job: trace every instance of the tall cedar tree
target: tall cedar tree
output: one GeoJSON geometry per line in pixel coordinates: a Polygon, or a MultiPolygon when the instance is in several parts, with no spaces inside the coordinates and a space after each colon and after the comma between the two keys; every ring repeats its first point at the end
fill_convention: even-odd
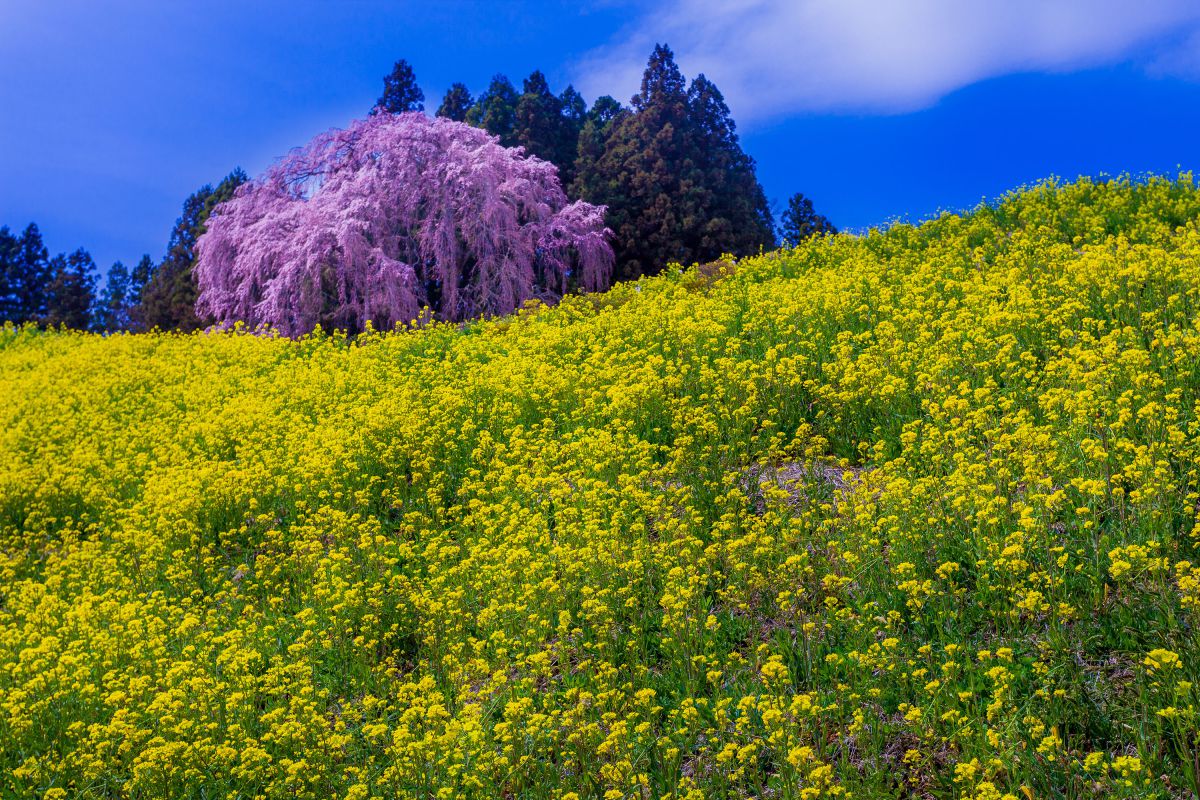
{"type": "Polygon", "coordinates": [[[608,208],[606,220],[612,232],[615,256],[614,279],[622,280],[653,272],[670,262],[687,258],[680,238],[687,215],[684,188],[698,181],[688,155],[687,100],[684,80],[669,49],[660,45],[655,48],[642,80],[641,91],[632,98],[633,113],[619,115],[612,123],[602,151],[592,160],[580,158],[574,193],[608,208]]]}
{"type": "Polygon", "coordinates": [[[473,126],[481,128],[500,139],[500,144],[506,147],[512,147],[518,144],[515,136],[516,116],[516,108],[519,98],[515,88],[506,76],[497,73],[493,78],[487,89],[467,113],[466,122],[473,126]]]}
{"type": "Polygon", "coordinates": [[[573,182],[575,175],[575,163],[578,152],[578,141],[587,118],[587,105],[582,96],[569,84],[559,97],[561,109],[563,130],[560,139],[559,160],[554,162],[559,166],[560,178],[564,186],[568,186],[573,182]]]}
{"type": "Polygon", "coordinates": [[[837,228],[824,216],[816,212],[810,199],[801,193],[796,193],[790,199],[787,208],[781,218],[781,239],[794,246],[810,236],[825,234],[837,234],[837,228]]]}
{"type": "Polygon", "coordinates": [[[127,329],[129,325],[131,284],[131,277],[128,268],[119,260],[111,265],[107,273],[105,285],[98,300],[95,316],[95,327],[101,331],[110,332],[127,329]]]}
{"type": "Polygon", "coordinates": [[[396,113],[424,110],[424,93],[417,84],[413,70],[406,60],[402,59],[395,63],[392,70],[384,79],[384,90],[371,113],[387,112],[396,113]]]}
{"type": "Polygon", "coordinates": [[[559,98],[552,93],[543,73],[535,71],[524,82],[524,92],[518,99],[515,109],[514,137],[517,144],[525,148],[526,152],[552,163],[557,167],[562,185],[568,185],[574,176],[574,164],[578,138],[586,106],[581,96],[570,86],[559,98]]]}
{"type": "Polygon", "coordinates": [[[615,123],[623,114],[630,113],[619,102],[610,96],[605,95],[599,98],[587,113],[578,139],[575,172],[576,177],[570,188],[573,196],[595,196],[601,191],[604,177],[598,168],[598,163],[604,154],[606,144],[615,123]]]}
{"type": "Polygon", "coordinates": [[[47,289],[45,325],[56,327],[62,325],[77,329],[91,328],[93,307],[96,301],[95,292],[95,264],[90,255],[84,249],[78,249],[69,255],[58,254],[50,262],[51,278],[47,289]]]}
{"type": "Polygon", "coordinates": [[[642,90],[633,98],[631,114],[606,107],[611,117],[602,149],[598,146],[600,122],[594,122],[581,133],[574,193],[590,202],[608,205],[608,227],[612,228],[617,261],[614,277],[625,279],[656,273],[673,261],[684,264],[712,260],[725,253],[748,254],[774,244],[773,224],[764,194],[754,174],[754,162],[741,149],[728,108],[716,87],[701,75],[687,88],[669,47],[656,45],[642,78],[642,90]]]}
{"type": "Polygon", "coordinates": [[[47,309],[47,292],[51,279],[50,259],[37,225],[31,222],[18,237],[6,227],[0,228],[0,321],[19,323],[44,321],[47,309]]]}
{"type": "Polygon", "coordinates": [[[614,113],[601,153],[595,154],[596,123],[581,140],[574,192],[591,202],[608,205],[608,226],[614,231],[615,277],[623,280],[657,272],[673,261],[686,264],[713,260],[727,251],[739,256],[773,244],[774,236],[765,197],[754,175],[754,162],[741,151],[727,107],[711,82],[698,78],[689,90],[668,46],[657,45],[643,76],[641,91],[632,99],[633,113],[614,113]]]}
{"type": "Polygon", "coordinates": [[[154,272],[155,266],[149,254],[144,254],[133,269],[130,276],[129,300],[131,311],[141,302],[142,293],[154,272]]]}
{"type": "Polygon", "coordinates": [[[717,87],[701,73],[689,86],[688,105],[694,158],[704,180],[695,190],[700,199],[698,207],[708,212],[702,223],[687,231],[685,241],[691,260],[703,262],[715,260],[725,253],[744,255],[775,244],[773,220],[765,194],[755,175],[755,161],[741,150],[729,109],[717,87]]]}
{"type": "Polygon", "coordinates": [[[193,271],[195,263],[195,244],[205,229],[205,223],[216,205],[233,197],[237,188],[247,181],[246,173],[238,167],[215,188],[207,184],[185,200],[182,215],[177,221],[171,234],[167,255],[154,271],[142,290],[139,305],[133,310],[133,319],[136,327],[147,330],[156,327],[163,329],[195,330],[211,324],[212,320],[199,318],[195,310],[197,288],[193,271]]]}
{"type": "Polygon", "coordinates": [[[464,84],[456,82],[448,89],[435,115],[459,122],[465,122],[469,111],[474,102],[469,90],[464,84]]]}

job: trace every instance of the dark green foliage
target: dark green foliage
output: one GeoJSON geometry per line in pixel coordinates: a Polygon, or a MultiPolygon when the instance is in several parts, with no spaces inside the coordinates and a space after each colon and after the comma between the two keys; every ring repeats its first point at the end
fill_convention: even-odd
{"type": "Polygon", "coordinates": [[[49,257],[37,224],[30,223],[18,237],[6,227],[0,228],[0,321],[10,321],[17,323],[42,321],[47,311],[47,291],[51,276],[49,257]]]}
{"type": "Polygon", "coordinates": [[[716,87],[700,75],[689,90],[668,46],[658,45],[652,53],[631,113],[622,113],[611,100],[597,102],[598,113],[586,124],[580,137],[574,193],[591,202],[607,205],[617,259],[614,278],[627,279],[658,272],[668,264],[712,261],[724,254],[747,255],[774,243],[773,227],[764,194],[754,174],[754,162],[741,150],[729,111],[716,87]]]}
{"type": "Polygon", "coordinates": [[[203,327],[211,322],[197,316],[195,309],[197,290],[193,272],[195,260],[195,244],[205,229],[204,224],[216,205],[231,198],[237,188],[248,180],[246,173],[238,167],[215,188],[207,184],[185,200],[182,214],[171,233],[167,255],[144,284],[139,302],[132,314],[134,324],[141,329],[161,328],[189,331],[203,327]]]}
{"type": "Polygon", "coordinates": [[[417,84],[413,70],[406,60],[402,59],[395,63],[393,69],[384,79],[384,90],[371,113],[389,112],[396,113],[424,110],[424,93],[417,84]]]}
{"type": "Polygon", "coordinates": [[[614,233],[613,244],[616,256],[614,280],[629,279],[658,271],[669,262],[686,260],[687,254],[680,238],[687,214],[682,205],[688,201],[684,191],[698,179],[688,152],[687,129],[687,100],[684,80],[668,48],[657,45],[643,77],[641,92],[633,98],[633,113],[622,115],[611,123],[601,154],[589,163],[581,159],[575,189],[587,201],[608,205],[607,222],[614,233]]]}
{"type": "Polygon", "coordinates": [[[143,290],[153,274],[154,264],[149,254],[144,254],[131,272],[130,279],[129,297],[131,308],[136,306],[140,303],[143,290]]]}
{"type": "Polygon", "coordinates": [[[560,177],[563,187],[569,187],[575,176],[575,163],[578,152],[578,142],[587,119],[587,107],[583,97],[569,84],[559,97],[562,111],[562,130],[560,142],[559,160],[555,162],[559,167],[560,177]]]}
{"type": "Polygon", "coordinates": [[[585,100],[574,88],[573,85],[568,85],[559,97],[563,115],[575,129],[577,134],[582,127],[587,118],[588,111],[585,100]]]}
{"type": "Polygon", "coordinates": [[[742,151],[729,110],[719,90],[702,73],[691,84],[688,94],[688,105],[695,158],[702,175],[702,184],[695,189],[699,198],[698,206],[707,212],[706,219],[693,230],[688,231],[687,245],[696,261],[711,261],[728,252],[740,255],[750,254],[764,247],[773,247],[775,242],[773,222],[765,194],[756,177],[754,160],[742,151]]]}
{"type": "Polygon", "coordinates": [[[108,332],[127,329],[129,327],[131,282],[130,272],[120,260],[112,264],[107,273],[105,286],[101,293],[96,309],[95,326],[100,330],[108,332]]]}
{"type": "Polygon", "coordinates": [[[619,101],[608,95],[604,95],[597,99],[595,103],[587,113],[585,121],[594,123],[603,133],[607,133],[610,124],[625,110],[619,101]]]}
{"type": "Polygon", "coordinates": [[[447,91],[440,106],[437,110],[436,116],[446,118],[460,122],[466,121],[467,115],[474,101],[468,89],[464,84],[455,82],[447,91]]]}
{"type": "Polygon", "coordinates": [[[95,265],[89,253],[81,248],[68,255],[57,255],[49,262],[51,278],[47,287],[45,325],[53,327],[64,326],[77,329],[88,329],[92,322],[92,309],[95,303],[95,265]]]}
{"type": "Polygon", "coordinates": [[[581,97],[571,86],[558,98],[552,93],[544,75],[536,70],[524,82],[524,90],[515,107],[514,138],[517,144],[525,148],[526,152],[557,165],[562,185],[568,185],[573,178],[578,138],[586,112],[586,105],[581,97]]]}
{"type": "Polygon", "coordinates": [[[578,139],[575,166],[575,178],[570,187],[573,196],[599,196],[603,188],[603,175],[598,167],[598,163],[605,153],[606,144],[614,122],[622,113],[629,113],[616,100],[609,96],[601,96],[588,113],[578,139]]]}
{"type": "Polygon", "coordinates": [[[14,321],[18,319],[20,310],[17,294],[21,273],[17,258],[19,239],[13,235],[8,227],[0,227],[0,321],[10,320],[14,321]]]}
{"type": "Polygon", "coordinates": [[[506,76],[497,73],[492,80],[488,88],[478,99],[468,112],[465,120],[468,124],[485,129],[491,134],[499,137],[501,144],[510,147],[518,144],[514,134],[516,123],[516,108],[519,97],[515,88],[506,76]]]}
{"type": "Polygon", "coordinates": [[[836,227],[825,217],[815,211],[811,200],[800,193],[796,193],[790,199],[787,208],[781,217],[781,239],[788,244],[796,245],[810,236],[837,232],[836,227]]]}

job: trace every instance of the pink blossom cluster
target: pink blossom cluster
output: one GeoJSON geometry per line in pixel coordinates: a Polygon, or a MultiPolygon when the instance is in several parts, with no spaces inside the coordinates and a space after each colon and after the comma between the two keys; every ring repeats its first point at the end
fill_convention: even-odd
{"type": "Polygon", "coordinates": [[[585,290],[603,290],[610,280],[613,258],[602,208],[580,201],[569,203],[552,164],[500,145],[495,137],[465,124],[414,113],[376,115],[322,135],[288,155],[215,209],[197,246],[198,312],[225,324],[270,325],[293,337],[320,327],[361,330],[369,320],[377,329],[411,323],[428,307],[437,318],[455,320],[510,312],[531,298],[554,299],[566,291],[569,279],[585,290]]]}

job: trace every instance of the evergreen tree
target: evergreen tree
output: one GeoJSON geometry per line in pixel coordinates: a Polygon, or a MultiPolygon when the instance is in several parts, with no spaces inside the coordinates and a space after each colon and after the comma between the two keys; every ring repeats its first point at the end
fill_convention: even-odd
{"type": "Polygon", "coordinates": [[[688,135],[688,104],[684,79],[668,47],[658,44],[652,54],[642,80],[641,91],[632,99],[633,113],[614,119],[601,156],[578,175],[577,184],[587,201],[608,206],[607,221],[614,234],[613,244],[617,259],[613,277],[627,280],[659,271],[671,262],[687,262],[689,255],[683,240],[685,228],[696,224],[690,188],[699,182],[688,135]]]}
{"type": "Polygon", "coordinates": [[[193,270],[195,262],[195,244],[205,229],[205,223],[216,205],[232,198],[237,188],[247,181],[247,175],[238,167],[215,188],[207,184],[184,201],[183,214],[176,222],[169,241],[167,255],[143,285],[139,302],[133,313],[134,322],[141,329],[161,328],[189,331],[204,327],[209,321],[198,317],[195,311],[197,291],[193,270]]]}
{"type": "Polygon", "coordinates": [[[741,149],[729,111],[716,87],[701,75],[688,88],[668,46],[657,45],[649,60],[640,91],[632,100],[632,111],[624,113],[611,100],[598,102],[579,139],[575,193],[592,203],[606,204],[617,260],[615,275],[622,280],[657,272],[673,261],[685,264],[714,260],[727,252],[742,256],[774,243],[773,226],[764,194],[754,174],[754,162],[741,149]]]}
{"type": "Polygon", "coordinates": [[[467,113],[466,123],[482,128],[493,135],[498,136],[503,146],[512,147],[518,144],[514,132],[516,124],[516,108],[519,97],[515,88],[506,76],[497,73],[492,80],[489,86],[467,113]]]}
{"type": "Polygon", "coordinates": [[[754,160],[742,151],[728,107],[716,86],[701,73],[690,85],[688,95],[691,147],[702,176],[702,183],[695,188],[699,198],[699,207],[705,210],[703,222],[687,232],[686,244],[692,259],[703,262],[715,260],[725,253],[742,255],[775,246],[774,226],[765,194],[756,177],[754,160]]]}
{"type": "Polygon", "coordinates": [[[135,307],[140,303],[143,290],[153,274],[155,266],[149,254],[144,254],[130,274],[129,300],[131,308],[135,307]]]}
{"type": "Polygon", "coordinates": [[[811,200],[800,193],[796,193],[790,199],[787,208],[781,217],[781,239],[791,245],[796,245],[810,236],[825,234],[837,234],[837,229],[827,218],[815,211],[811,200]]]}
{"type": "Polygon", "coordinates": [[[435,115],[463,123],[465,121],[473,103],[473,99],[468,89],[464,84],[456,82],[448,89],[435,115]]]}
{"type": "Polygon", "coordinates": [[[560,179],[567,186],[573,177],[575,156],[579,131],[574,119],[582,119],[587,110],[582,98],[571,88],[566,98],[573,104],[570,110],[565,107],[563,99],[552,94],[544,76],[540,71],[535,71],[524,81],[524,93],[520,96],[515,109],[514,139],[529,153],[558,166],[560,179]]]}
{"type": "Polygon", "coordinates": [[[78,249],[69,255],[57,255],[49,262],[51,277],[47,290],[46,311],[43,323],[52,327],[64,325],[70,328],[85,330],[92,325],[92,310],[95,303],[95,265],[90,255],[84,249],[78,249]]]}
{"type": "Polygon", "coordinates": [[[617,100],[610,96],[604,95],[597,99],[591,109],[586,112],[585,122],[593,122],[602,132],[607,133],[609,127],[625,109],[617,100]]]}
{"type": "Polygon", "coordinates": [[[22,321],[41,321],[47,314],[48,288],[52,275],[48,250],[45,246],[38,226],[31,222],[23,232],[18,244],[17,262],[20,268],[16,285],[17,293],[17,305],[22,321]]]}
{"type": "Polygon", "coordinates": [[[563,115],[567,119],[569,126],[573,127],[577,134],[588,118],[588,111],[585,99],[574,89],[573,85],[568,85],[559,97],[563,115]]]}
{"type": "Polygon", "coordinates": [[[575,175],[575,163],[578,153],[579,140],[588,117],[588,111],[585,99],[569,84],[559,97],[562,117],[562,127],[556,163],[559,167],[561,180],[564,186],[568,186],[573,182],[575,175]]]}
{"type": "Polygon", "coordinates": [[[0,228],[0,323],[7,321],[19,321],[19,313],[17,289],[20,273],[17,258],[20,239],[13,235],[6,225],[0,228]]]}
{"type": "Polygon", "coordinates": [[[384,79],[384,90],[371,114],[383,112],[398,113],[424,110],[424,93],[417,84],[413,70],[406,60],[402,59],[395,63],[393,69],[384,79]]]}
{"type": "Polygon", "coordinates": [[[622,113],[629,113],[611,96],[606,95],[599,98],[587,113],[577,141],[574,171],[575,178],[570,187],[572,196],[581,197],[600,196],[605,186],[604,176],[599,167],[599,163],[605,152],[605,147],[614,123],[622,113]]]}
{"type": "Polygon", "coordinates": [[[101,293],[96,312],[96,326],[100,331],[112,332],[129,328],[131,279],[130,272],[120,260],[112,264],[107,273],[105,286],[101,293]]]}
{"type": "Polygon", "coordinates": [[[45,317],[47,305],[47,291],[51,276],[48,253],[37,225],[31,222],[18,237],[8,227],[0,228],[0,321],[11,321],[18,324],[31,321],[38,322],[45,317]]]}

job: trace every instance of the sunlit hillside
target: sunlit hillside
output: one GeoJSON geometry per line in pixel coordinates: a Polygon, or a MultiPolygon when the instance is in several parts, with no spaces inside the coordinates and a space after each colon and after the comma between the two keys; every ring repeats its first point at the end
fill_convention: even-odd
{"type": "Polygon", "coordinates": [[[929,797],[939,798],[1186,797],[1199,793],[1200,617],[1200,192],[1187,175],[1176,181],[1043,184],[967,214],[867,235],[814,238],[796,249],[670,273],[491,321],[388,334],[294,340],[246,333],[98,335],[5,328],[0,346],[0,795],[18,797],[524,798],[929,797]]]}

